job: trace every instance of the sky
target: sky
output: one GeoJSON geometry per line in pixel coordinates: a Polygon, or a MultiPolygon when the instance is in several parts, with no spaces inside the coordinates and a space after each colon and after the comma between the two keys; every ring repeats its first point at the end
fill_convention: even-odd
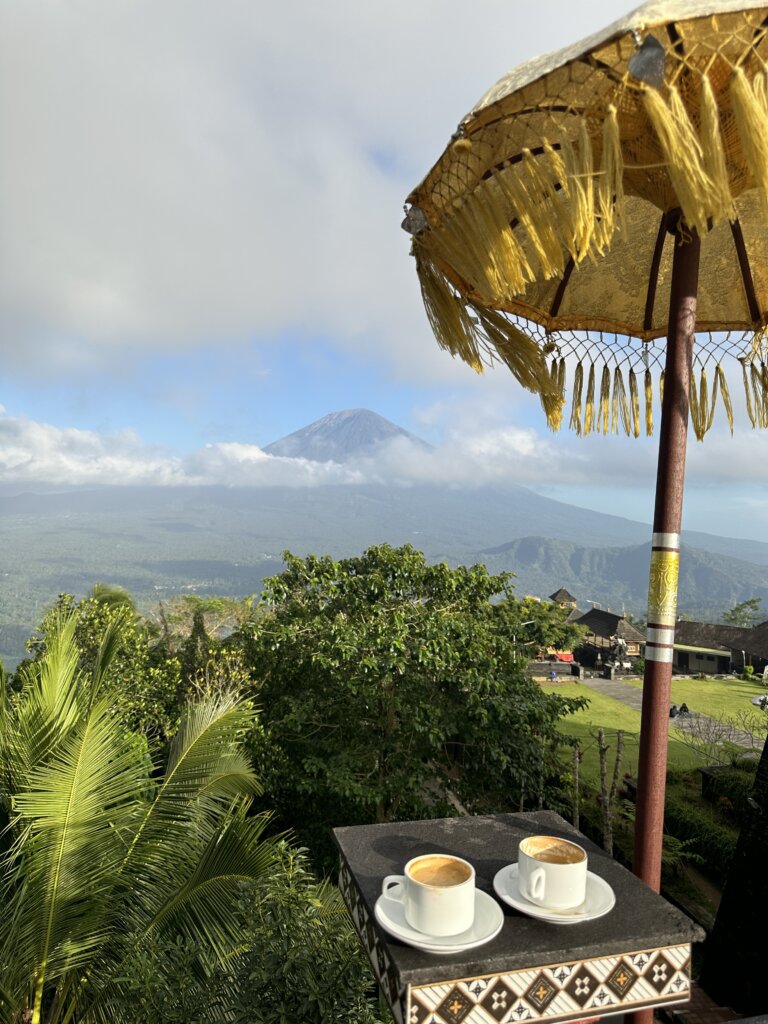
{"type": "MultiPolygon", "coordinates": [[[[501,368],[478,375],[437,348],[424,313],[407,236],[400,228],[405,198],[438,158],[459,121],[496,79],[528,58],[573,42],[628,13],[622,0],[457,3],[453,0],[288,0],[280,5],[251,0],[10,0],[0,10],[0,484],[8,490],[125,483],[294,484],[430,480],[459,486],[516,483],[575,504],[651,522],[657,440],[550,434],[538,403],[501,368]],[[262,447],[334,410],[368,407],[435,445],[434,453],[399,450],[351,468],[267,457],[262,447]]],[[[690,439],[683,526],[714,533],[763,539],[768,531],[766,439],[737,416],[735,435],[717,423],[703,445],[690,439]]]]}

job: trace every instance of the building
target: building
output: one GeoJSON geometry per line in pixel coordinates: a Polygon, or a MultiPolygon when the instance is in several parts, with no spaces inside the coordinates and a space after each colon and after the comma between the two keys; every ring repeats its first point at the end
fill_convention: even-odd
{"type": "MultiPolygon", "coordinates": [[[[673,670],[685,673],[726,673],[731,671],[734,661],[731,650],[731,645],[745,630],[739,627],[680,619],[676,622],[673,655],[673,670]]],[[[735,662],[740,667],[740,662],[735,662]]]]}
{"type": "Polygon", "coordinates": [[[753,667],[756,675],[762,675],[768,664],[768,620],[754,627],[747,629],[732,627],[734,631],[727,640],[730,651],[732,666],[735,670],[741,670],[745,665],[753,667]]]}
{"type": "Polygon", "coordinates": [[[575,652],[581,664],[592,665],[616,661],[631,662],[643,656],[645,644],[645,636],[623,616],[602,609],[594,608],[574,620],[579,624],[586,627],[587,633],[581,647],[575,652]]]}

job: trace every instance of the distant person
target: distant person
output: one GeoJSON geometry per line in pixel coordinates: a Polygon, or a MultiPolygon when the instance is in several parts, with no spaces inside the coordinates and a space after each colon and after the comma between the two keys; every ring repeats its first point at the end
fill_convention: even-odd
{"type": "Polygon", "coordinates": [[[680,717],[684,717],[689,718],[690,714],[689,708],[685,702],[683,702],[680,707],[679,712],[680,717]]]}
{"type": "Polygon", "coordinates": [[[555,669],[551,669],[550,672],[550,681],[555,684],[558,680],[557,671],[556,673],[555,669]]]}
{"type": "Polygon", "coordinates": [[[680,712],[676,704],[672,704],[669,711],[669,718],[677,718],[680,712]]]}

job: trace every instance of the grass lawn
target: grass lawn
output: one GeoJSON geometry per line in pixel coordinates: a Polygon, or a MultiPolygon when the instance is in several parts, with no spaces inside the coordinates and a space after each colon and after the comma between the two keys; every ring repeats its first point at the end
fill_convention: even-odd
{"type": "MultiPolygon", "coordinates": [[[[541,683],[545,691],[563,695],[585,697],[589,702],[589,706],[562,720],[559,727],[562,734],[578,738],[583,754],[580,770],[585,781],[599,785],[599,759],[596,734],[599,726],[604,726],[610,750],[608,756],[609,774],[612,769],[616,732],[620,729],[625,732],[621,773],[636,774],[639,748],[640,716],[638,712],[622,703],[581,684],[570,682],[566,684],[541,683]]],[[[690,770],[702,764],[701,757],[679,740],[671,736],[668,751],[668,765],[669,769],[690,770]]]]}
{"type": "MultiPolygon", "coordinates": [[[[728,679],[707,678],[702,680],[689,677],[672,677],[672,702],[679,704],[683,702],[687,703],[690,709],[717,719],[727,719],[746,713],[759,719],[768,717],[750,704],[751,697],[768,695],[768,690],[763,686],[734,678],[728,679]]],[[[623,681],[637,688],[642,688],[642,680],[628,678],[623,681]]]]}

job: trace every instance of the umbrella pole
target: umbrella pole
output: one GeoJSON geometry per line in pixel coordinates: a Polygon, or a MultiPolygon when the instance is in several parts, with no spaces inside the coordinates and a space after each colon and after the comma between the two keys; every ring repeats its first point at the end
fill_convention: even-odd
{"type": "MultiPolygon", "coordinates": [[[[676,621],[680,539],[689,406],[689,393],[696,314],[700,245],[698,234],[690,229],[680,230],[678,217],[669,222],[675,225],[675,244],[673,260],[669,320],[649,583],[648,614],[637,789],[633,872],[655,890],[660,890],[664,808],[674,633],[676,621]]],[[[635,1015],[635,1022],[645,1017],[645,1012],[635,1015]]]]}

